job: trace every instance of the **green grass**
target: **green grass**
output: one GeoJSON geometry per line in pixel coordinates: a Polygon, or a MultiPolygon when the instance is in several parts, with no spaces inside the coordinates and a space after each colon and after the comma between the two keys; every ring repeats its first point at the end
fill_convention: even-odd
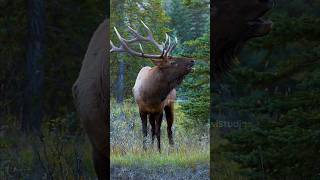
{"type": "Polygon", "coordinates": [[[209,152],[204,151],[190,150],[182,149],[184,150],[173,150],[173,152],[161,153],[156,150],[138,151],[131,151],[124,154],[118,153],[114,151],[111,154],[111,164],[117,165],[130,166],[138,166],[151,167],[168,166],[189,167],[193,167],[199,164],[203,165],[204,164],[209,166],[209,152]]]}

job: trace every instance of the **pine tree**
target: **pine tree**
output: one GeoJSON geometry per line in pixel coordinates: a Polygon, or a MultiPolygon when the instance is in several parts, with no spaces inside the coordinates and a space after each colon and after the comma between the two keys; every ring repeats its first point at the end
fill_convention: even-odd
{"type": "Polygon", "coordinates": [[[316,9],[320,7],[318,1],[308,1],[299,0],[295,1],[284,1],[278,4],[278,8],[272,13],[271,18],[275,24],[272,33],[264,38],[255,40],[246,47],[240,58],[241,63],[225,80],[225,84],[231,95],[229,100],[217,102],[216,107],[225,112],[234,112],[238,120],[244,122],[242,128],[226,135],[229,143],[220,150],[226,152],[229,158],[237,162],[243,167],[242,172],[251,177],[257,179],[265,178],[270,179],[286,179],[319,178],[319,151],[320,147],[318,142],[320,138],[320,85],[319,80],[320,60],[320,17],[316,9]]]}

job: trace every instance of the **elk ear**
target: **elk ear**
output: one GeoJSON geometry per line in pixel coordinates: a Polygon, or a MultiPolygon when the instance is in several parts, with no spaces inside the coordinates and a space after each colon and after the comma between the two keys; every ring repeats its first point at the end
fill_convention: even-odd
{"type": "Polygon", "coordinates": [[[167,63],[166,62],[166,61],[162,59],[152,59],[152,62],[157,66],[162,66],[167,63]]]}

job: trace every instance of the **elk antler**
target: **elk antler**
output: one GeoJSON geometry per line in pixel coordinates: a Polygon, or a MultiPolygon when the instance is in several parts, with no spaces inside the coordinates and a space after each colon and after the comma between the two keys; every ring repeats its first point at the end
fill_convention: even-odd
{"type": "Polygon", "coordinates": [[[175,38],[175,42],[171,44],[171,39],[166,33],[166,39],[164,43],[160,44],[156,42],[151,31],[147,25],[142,21],[141,22],[145,28],[148,34],[147,37],[145,37],[141,35],[135,30],[129,26],[128,27],[129,31],[133,36],[134,38],[130,40],[125,40],[127,39],[122,38],[115,26],[114,29],[118,38],[120,42],[120,47],[116,47],[110,39],[110,44],[112,48],[111,47],[110,52],[126,52],[132,55],[140,57],[158,59],[162,59],[169,56],[176,46],[178,41],[176,37],[175,38]],[[141,42],[150,42],[158,48],[161,52],[162,53],[158,55],[152,54],[145,54],[142,47],[141,42]],[[140,51],[142,52],[138,52],[130,48],[129,44],[135,43],[137,42],[139,43],[140,51]]]}

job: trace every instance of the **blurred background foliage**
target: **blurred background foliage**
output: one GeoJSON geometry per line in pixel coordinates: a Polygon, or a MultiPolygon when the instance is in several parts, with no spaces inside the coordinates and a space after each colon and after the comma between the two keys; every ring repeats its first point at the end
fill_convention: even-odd
{"type": "MultiPolygon", "coordinates": [[[[105,6],[97,5],[105,3],[102,1],[92,1],[58,0],[53,1],[49,1],[45,3],[46,18],[45,23],[45,37],[44,42],[45,46],[44,61],[44,88],[43,92],[44,110],[45,118],[54,118],[63,116],[74,111],[71,89],[73,83],[77,77],[88,44],[92,34],[105,17],[105,6]]],[[[13,1],[5,0],[0,2],[1,13],[0,20],[0,64],[1,67],[0,72],[0,112],[1,124],[5,121],[6,117],[13,116],[16,121],[20,121],[22,117],[23,92],[26,84],[26,59],[27,21],[26,1],[19,0],[13,1]]]]}
{"type": "Polygon", "coordinates": [[[319,141],[320,137],[320,73],[320,4],[318,0],[277,0],[275,8],[270,12],[269,16],[274,22],[273,30],[269,35],[251,41],[247,44],[239,57],[241,63],[232,70],[224,79],[224,83],[219,86],[214,97],[214,111],[213,120],[215,127],[219,127],[217,139],[212,139],[213,143],[224,141],[214,152],[223,154],[227,161],[233,160],[239,164],[239,174],[251,179],[319,179],[320,165],[318,159],[320,151],[319,141]]]}
{"type": "Polygon", "coordinates": [[[26,133],[21,130],[23,115],[23,105],[25,100],[25,91],[27,83],[27,62],[28,20],[28,2],[23,0],[0,0],[0,7],[0,131],[0,179],[90,179],[95,177],[91,160],[90,144],[86,140],[80,127],[79,120],[76,116],[72,97],[71,88],[78,75],[84,55],[93,32],[105,17],[106,11],[105,1],[99,0],[62,0],[44,1],[45,20],[44,39],[44,52],[41,62],[44,67],[44,85],[41,97],[44,114],[41,124],[41,133],[30,132],[26,133]]]}

